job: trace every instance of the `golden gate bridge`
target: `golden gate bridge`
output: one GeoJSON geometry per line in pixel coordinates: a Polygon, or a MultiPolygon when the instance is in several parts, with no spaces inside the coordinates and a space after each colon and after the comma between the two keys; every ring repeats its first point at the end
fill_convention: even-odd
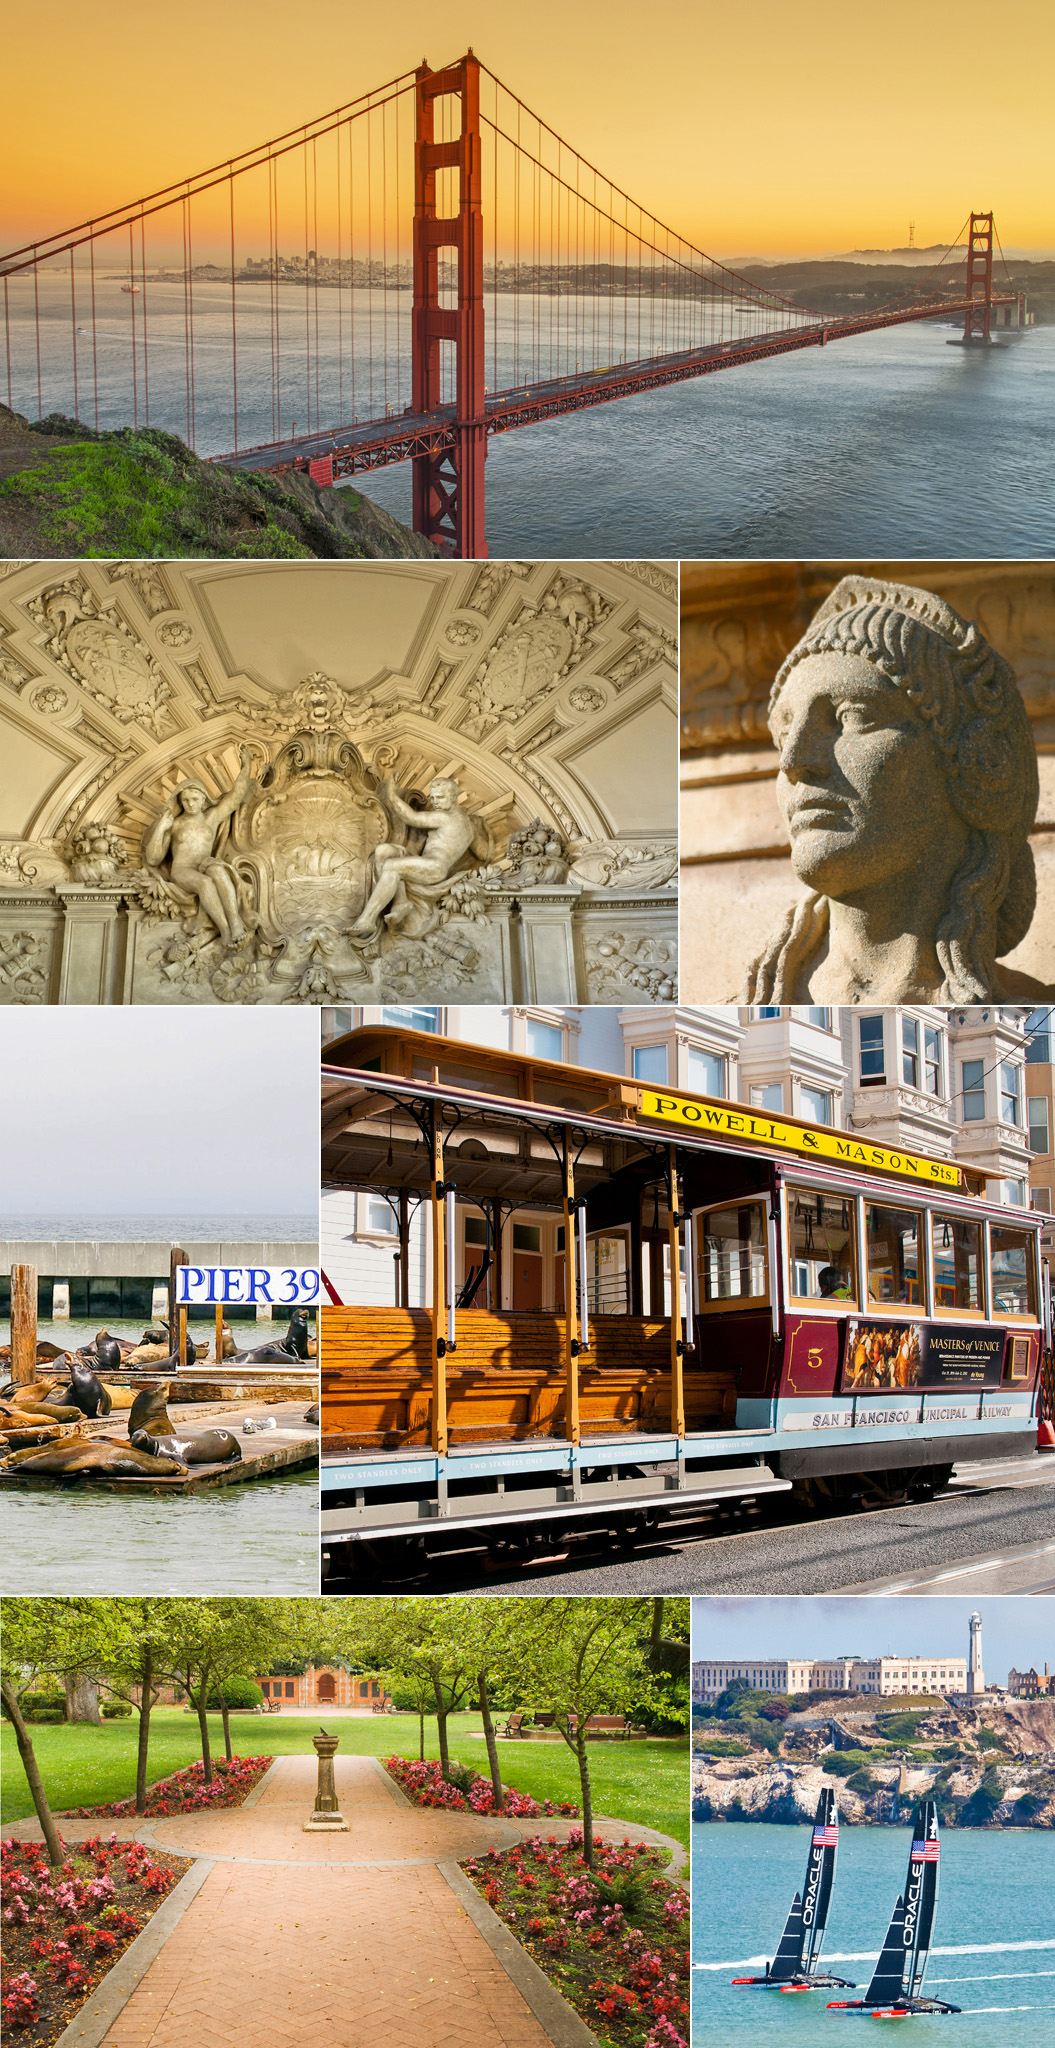
{"type": "Polygon", "coordinates": [[[993,322],[1018,323],[1022,303],[1011,287],[994,290],[994,216],[973,211],[939,263],[897,300],[849,318],[822,315],[712,259],[631,199],[526,106],[472,54],[434,71],[426,63],[318,119],[197,175],[2,256],[7,404],[42,420],[55,410],[95,425],[162,427],[219,464],[278,472],[299,469],[326,485],[399,461],[413,463],[413,527],[449,554],[485,558],[485,457],[491,436],[711,373],[907,322],[963,319],[963,342],[989,342],[993,322]]]}

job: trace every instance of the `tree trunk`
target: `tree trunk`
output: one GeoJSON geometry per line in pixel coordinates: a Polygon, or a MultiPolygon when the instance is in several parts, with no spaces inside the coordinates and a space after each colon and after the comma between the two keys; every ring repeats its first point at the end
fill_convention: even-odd
{"type": "Polygon", "coordinates": [[[214,1774],[212,1762],[207,1719],[207,1701],[209,1672],[206,1666],[201,1675],[196,1706],[199,1722],[204,1773],[204,1784],[210,1784],[213,1780],[214,1774]]]}
{"type": "Polygon", "coordinates": [[[98,1682],[88,1673],[66,1674],[63,1679],[67,1702],[66,1717],[68,1722],[101,1724],[101,1717],[98,1694],[98,1682]]]}
{"type": "Polygon", "coordinates": [[[581,1715],[577,1716],[575,1734],[571,1732],[572,1714],[568,1714],[566,1723],[562,1725],[558,1717],[557,1725],[564,1740],[575,1756],[579,1773],[583,1830],[583,1855],[587,1866],[592,1868],[594,1861],[592,1793],[586,1749],[586,1718],[581,1715]]]}
{"type": "Polygon", "coordinates": [[[448,1708],[445,1702],[440,1679],[434,1675],[433,1684],[437,1707],[438,1739],[442,1778],[449,1780],[449,1766],[450,1762],[447,1735],[447,1726],[448,1708]]]}
{"type": "Polygon", "coordinates": [[[229,1707],[221,1689],[220,1695],[222,1720],[224,1736],[226,1761],[231,1764],[233,1757],[230,1728],[229,1707]]]}
{"type": "Polygon", "coordinates": [[[21,1714],[17,1695],[10,1681],[4,1678],[0,1683],[0,1693],[15,1731],[16,1741],[37,1816],[46,1842],[49,1864],[60,1869],[64,1861],[64,1855],[38,1766],[31,1737],[21,1714]]]}
{"type": "Polygon", "coordinates": [[[147,1774],[150,1719],[153,1700],[153,1653],[151,1645],[143,1644],[142,1651],[135,1808],[137,1815],[143,1814],[146,1808],[147,1774]]]}
{"type": "Polygon", "coordinates": [[[583,1856],[587,1867],[592,1868],[594,1864],[594,1853],[592,1792],[586,1748],[586,1721],[584,1716],[580,1716],[577,1728],[575,1744],[580,1779],[583,1829],[583,1856]]]}
{"type": "Polygon", "coordinates": [[[493,1718],[491,1714],[486,1672],[482,1670],[478,1673],[478,1696],[490,1769],[492,1786],[496,1810],[503,1811],[504,1797],[493,1718]]]}
{"type": "Polygon", "coordinates": [[[425,1719],[425,1709],[423,1704],[419,1709],[419,1761],[424,1762],[425,1758],[424,1725],[425,1719]]]}

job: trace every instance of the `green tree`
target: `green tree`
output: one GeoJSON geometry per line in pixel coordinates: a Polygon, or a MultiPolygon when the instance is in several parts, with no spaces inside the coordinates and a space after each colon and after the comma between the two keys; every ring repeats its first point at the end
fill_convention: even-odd
{"type": "Polygon", "coordinates": [[[651,1647],[651,1603],[643,1600],[574,1598],[516,1602],[521,1610],[517,1686],[524,1705],[553,1712],[558,1729],[577,1761],[581,1793],[584,1859],[590,1868],[594,1862],[593,1803],[588,1754],[587,1723],[592,1714],[627,1710],[632,1700],[646,1700],[655,1681],[648,1664],[651,1647]]]}
{"type": "Polygon", "coordinates": [[[19,1754],[52,1867],[60,1867],[65,1859],[29,1731],[20,1706],[21,1697],[33,1688],[40,1673],[75,1671],[91,1659],[93,1652],[90,1624],[91,1601],[48,1598],[10,1598],[4,1602],[2,1646],[0,1650],[0,1698],[14,1729],[19,1754]]]}

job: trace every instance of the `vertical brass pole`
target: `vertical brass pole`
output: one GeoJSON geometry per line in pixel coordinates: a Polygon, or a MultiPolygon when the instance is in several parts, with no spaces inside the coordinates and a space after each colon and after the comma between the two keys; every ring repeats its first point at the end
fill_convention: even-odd
{"type": "Polygon", "coordinates": [[[574,1162],[569,1156],[566,1130],[563,1142],[563,1202],[565,1269],[565,1312],[566,1440],[576,1446],[580,1443],[576,1248],[574,1206],[574,1162]]]}
{"type": "Polygon", "coordinates": [[[685,1435],[682,1325],[679,1275],[679,1189],[676,1148],[669,1147],[669,1232],[671,1305],[670,1328],[671,1366],[671,1430],[681,1440],[685,1435]]]}
{"type": "Polygon", "coordinates": [[[222,1364],[223,1350],[223,1333],[224,1311],[222,1303],[217,1303],[215,1309],[215,1358],[218,1365],[222,1364]]]}
{"type": "Polygon", "coordinates": [[[404,1309],[409,1308],[409,1251],[410,1237],[409,1214],[409,1199],[406,1189],[400,1189],[398,1196],[399,1283],[399,1305],[404,1309]]]}
{"type": "Polygon", "coordinates": [[[16,1264],[11,1267],[11,1376],[16,1385],[28,1385],[36,1379],[38,1269],[29,1264],[16,1264]]]}
{"type": "Polygon", "coordinates": [[[446,1357],[445,1278],[445,1235],[442,1187],[443,1181],[443,1148],[442,1129],[434,1106],[432,1132],[431,1224],[432,1265],[432,1447],[437,1455],[446,1455],[448,1447],[446,1357]]]}
{"type": "Polygon", "coordinates": [[[184,1304],[178,1308],[178,1339],[179,1367],[181,1372],[186,1370],[188,1355],[188,1307],[184,1304]]]}

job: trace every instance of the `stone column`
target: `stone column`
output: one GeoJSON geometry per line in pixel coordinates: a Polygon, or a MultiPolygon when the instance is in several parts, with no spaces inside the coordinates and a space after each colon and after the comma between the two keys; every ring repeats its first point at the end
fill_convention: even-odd
{"type": "Polygon", "coordinates": [[[62,884],[55,890],[65,912],[58,999],[61,1004],[111,1004],[122,1000],[126,926],[121,889],[95,888],[79,884],[62,884]]]}
{"type": "Polygon", "coordinates": [[[530,1004],[558,1005],[583,1001],[586,993],[579,986],[572,915],[582,893],[580,885],[529,887],[516,891],[519,910],[518,926],[521,991],[517,999],[530,1004]]]}
{"type": "Polygon", "coordinates": [[[303,1831],[349,1831],[349,1825],[339,1813],[335,1784],[334,1758],[340,1739],[321,1732],[312,1739],[318,1758],[318,1788],[313,1812],[303,1826],[303,1831]]]}

